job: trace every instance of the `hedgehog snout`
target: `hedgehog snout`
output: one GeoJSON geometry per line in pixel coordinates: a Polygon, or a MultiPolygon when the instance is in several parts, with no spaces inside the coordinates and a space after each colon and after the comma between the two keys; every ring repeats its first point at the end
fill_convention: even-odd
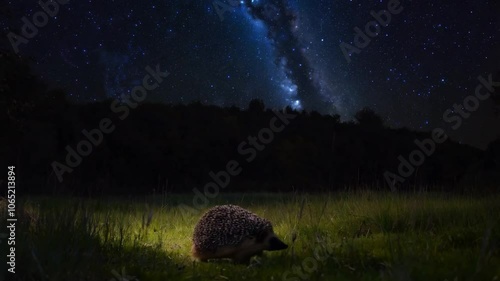
{"type": "Polygon", "coordinates": [[[270,238],[269,242],[269,246],[267,250],[272,251],[274,251],[286,249],[288,248],[288,245],[283,242],[279,239],[276,237],[274,236],[270,238]]]}

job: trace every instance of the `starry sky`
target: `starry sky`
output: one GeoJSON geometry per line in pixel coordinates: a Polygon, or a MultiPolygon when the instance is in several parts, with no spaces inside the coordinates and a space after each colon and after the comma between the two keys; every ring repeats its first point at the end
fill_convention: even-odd
{"type": "MultiPolygon", "coordinates": [[[[246,108],[250,100],[260,97],[268,107],[291,106],[295,108],[338,114],[347,122],[361,108],[368,106],[381,115],[389,126],[425,130],[441,127],[456,140],[484,148],[488,142],[500,135],[499,119],[493,113],[493,104],[487,99],[457,131],[443,121],[443,112],[473,93],[479,76],[497,72],[500,68],[500,3],[491,0],[441,1],[400,1],[401,12],[392,15],[389,24],[376,26],[380,31],[357,53],[352,53],[348,60],[340,47],[342,43],[355,46],[355,27],[365,30],[366,24],[375,20],[370,11],[387,10],[390,1],[346,0],[203,0],[99,1],[85,0],[61,4],[58,12],[28,43],[19,45],[19,54],[34,57],[36,71],[51,85],[63,87],[74,102],[97,101],[108,98],[115,99],[142,83],[146,66],[160,65],[171,74],[156,90],[148,95],[148,101],[187,103],[194,101],[222,106],[238,106],[246,108]]],[[[17,0],[0,3],[0,8],[8,12],[1,13],[0,27],[4,33],[13,32],[21,35],[22,17],[32,19],[34,14],[42,9],[36,1],[17,0]]],[[[13,50],[7,37],[3,35],[0,47],[13,50]]]]}

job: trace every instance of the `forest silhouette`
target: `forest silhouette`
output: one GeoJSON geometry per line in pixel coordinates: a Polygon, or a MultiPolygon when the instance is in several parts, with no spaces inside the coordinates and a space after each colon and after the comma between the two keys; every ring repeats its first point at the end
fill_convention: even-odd
{"type": "MultiPolygon", "coordinates": [[[[2,131],[0,144],[3,165],[16,165],[18,169],[18,192],[38,194],[62,194],[89,195],[167,192],[189,192],[196,187],[201,187],[210,180],[209,173],[223,170],[228,161],[237,160],[243,170],[224,190],[230,192],[257,191],[331,191],[360,188],[389,189],[384,173],[388,171],[398,173],[398,155],[406,157],[416,148],[414,141],[432,137],[430,132],[419,132],[404,128],[395,129],[384,126],[384,119],[371,109],[364,108],[357,112],[353,121],[341,122],[339,115],[323,115],[316,112],[296,111],[289,107],[283,110],[295,116],[262,150],[257,151],[255,159],[248,163],[238,150],[239,145],[268,125],[276,113],[266,107],[262,100],[252,100],[247,108],[230,107],[222,108],[197,102],[186,104],[141,103],[126,120],[120,120],[110,112],[111,100],[82,104],[69,102],[63,90],[51,88],[32,72],[29,61],[7,51],[0,51],[0,97],[2,131]],[[111,133],[105,135],[102,142],[70,172],[64,174],[64,180],[59,181],[52,166],[55,160],[63,163],[68,152],[66,146],[74,146],[83,139],[82,130],[96,128],[103,117],[112,119],[117,128],[111,133]]],[[[419,189],[446,191],[487,191],[495,188],[500,178],[500,139],[496,139],[484,151],[449,140],[437,146],[435,150],[415,172],[396,188],[401,191],[419,189]]],[[[498,95],[491,97],[500,103],[498,95]]]]}

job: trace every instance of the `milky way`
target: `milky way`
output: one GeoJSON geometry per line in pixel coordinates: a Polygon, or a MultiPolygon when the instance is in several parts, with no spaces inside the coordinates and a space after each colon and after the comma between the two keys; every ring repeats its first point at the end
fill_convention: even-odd
{"type": "Polygon", "coordinates": [[[314,79],[314,71],[304,54],[302,47],[295,32],[297,22],[297,17],[294,12],[288,8],[285,0],[268,1],[256,4],[251,0],[246,0],[245,4],[250,14],[255,18],[264,22],[268,30],[268,36],[276,50],[276,63],[284,68],[287,76],[292,80],[297,87],[298,96],[304,108],[313,108],[320,109],[323,113],[326,108],[323,108],[324,104],[320,98],[320,91],[319,86],[314,79]]]}
{"type": "MultiPolygon", "coordinates": [[[[172,74],[162,85],[148,96],[149,102],[189,103],[194,101],[221,106],[238,106],[245,109],[253,98],[263,99],[267,107],[280,108],[287,105],[300,109],[340,114],[342,120],[351,120],[357,111],[367,106],[379,113],[389,126],[425,130],[447,126],[443,122],[443,112],[473,93],[477,76],[499,71],[500,41],[499,1],[401,1],[402,12],[393,16],[390,24],[382,29],[360,53],[353,54],[351,63],[346,62],[340,43],[354,44],[354,28],[364,29],[365,25],[374,19],[370,12],[386,9],[390,0],[374,1],[230,0],[209,0],[93,1],[82,1],[68,1],[28,43],[18,46],[21,55],[33,58],[35,71],[51,85],[64,88],[72,102],[85,102],[119,97],[139,83],[145,66],[159,64],[172,74]],[[221,16],[216,7],[227,7],[221,16]]],[[[453,138],[482,147],[499,134],[498,119],[494,119],[491,103],[485,102],[477,112],[467,120],[460,131],[447,131],[453,138]],[[477,141],[476,135],[482,135],[484,141],[477,141]]],[[[15,1],[7,0],[0,13],[1,49],[13,50],[5,34],[20,31],[23,17],[30,19],[41,9],[37,1],[15,1]]]]}

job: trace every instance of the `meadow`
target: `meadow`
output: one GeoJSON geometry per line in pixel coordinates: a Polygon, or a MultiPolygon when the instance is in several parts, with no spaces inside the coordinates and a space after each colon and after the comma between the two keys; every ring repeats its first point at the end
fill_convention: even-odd
{"type": "MultiPolygon", "coordinates": [[[[223,194],[210,201],[210,206],[229,203],[240,205],[273,222],[275,233],[290,247],[286,250],[266,253],[261,257],[255,257],[249,266],[236,264],[224,260],[206,263],[194,262],[190,256],[192,231],[201,214],[182,211],[178,204],[190,204],[193,198],[191,194],[168,194],[130,198],[89,199],[36,197],[18,201],[18,220],[16,250],[17,262],[15,279],[22,280],[259,280],[291,281],[312,280],[500,280],[500,196],[479,197],[429,193],[400,194],[368,192],[309,194],[290,193],[284,194],[223,194]]],[[[2,211],[0,220],[5,221],[6,214],[2,211]]],[[[7,280],[12,280],[13,275],[7,273],[7,280]]],[[[0,244],[4,253],[6,243],[0,244]]]]}

